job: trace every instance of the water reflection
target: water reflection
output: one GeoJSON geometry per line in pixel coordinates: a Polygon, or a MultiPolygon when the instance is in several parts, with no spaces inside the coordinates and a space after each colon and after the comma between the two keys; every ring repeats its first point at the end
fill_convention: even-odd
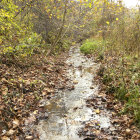
{"type": "MultiPolygon", "coordinates": [[[[46,103],[45,107],[46,109],[49,113],[49,118],[45,121],[46,120],[41,121],[37,127],[37,129],[40,135],[40,140],[81,140],[84,138],[80,137],[79,138],[78,132],[83,126],[83,122],[88,121],[92,119],[101,119],[97,115],[93,115],[93,113],[91,109],[87,107],[86,106],[86,100],[89,96],[93,95],[93,96],[98,93],[98,85],[97,87],[96,85],[94,89],[89,88],[92,86],[92,82],[94,74],[98,66],[94,63],[92,59],[89,59],[80,53],[80,51],[78,47],[74,46],[75,47],[71,47],[69,54],[69,59],[68,59],[66,64],[71,65],[67,71],[68,74],[67,74],[69,78],[73,81],[77,81],[75,85],[75,89],[71,91],[67,90],[63,91],[59,91],[56,97],[53,98],[53,99],[46,103]]],[[[102,119],[101,118],[103,125],[105,121],[105,127],[107,127],[110,125],[107,117],[106,119],[102,119]]]]}

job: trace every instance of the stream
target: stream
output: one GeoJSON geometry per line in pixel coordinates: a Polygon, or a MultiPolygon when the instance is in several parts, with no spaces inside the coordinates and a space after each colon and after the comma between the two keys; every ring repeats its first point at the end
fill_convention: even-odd
{"type": "Polygon", "coordinates": [[[52,99],[48,101],[47,99],[45,102],[45,107],[49,115],[48,114],[48,119],[44,120],[41,120],[37,126],[36,125],[37,132],[38,130],[40,140],[82,140],[85,138],[79,136],[78,133],[84,126],[84,123],[87,121],[94,120],[98,120],[100,123],[100,128],[103,128],[108,129],[111,125],[110,121],[109,112],[105,111],[107,113],[103,114],[98,114],[94,112],[91,108],[87,107],[86,102],[86,100],[92,96],[93,97],[98,95],[99,90],[99,86],[95,84],[94,79],[95,74],[96,76],[96,71],[100,65],[95,63],[93,59],[85,57],[82,53],[80,53],[79,45],[78,44],[76,45],[71,47],[70,51],[69,52],[69,56],[66,62],[69,66],[67,70],[67,77],[74,83],[75,87],[73,90],[58,90],[56,96],[52,98],[52,99]]]}

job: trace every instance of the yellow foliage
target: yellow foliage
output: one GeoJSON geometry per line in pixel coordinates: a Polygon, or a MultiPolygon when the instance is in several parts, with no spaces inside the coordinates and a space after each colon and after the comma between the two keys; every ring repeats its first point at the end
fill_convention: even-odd
{"type": "Polygon", "coordinates": [[[89,8],[93,7],[92,6],[91,2],[90,4],[89,2],[89,8]]]}
{"type": "Polygon", "coordinates": [[[105,22],[109,25],[111,23],[108,21],[105,22]]]}
{"type": "Polygon", "coordinates": [[[2,39],[0,37],[0,44],[2,44],[2,39]]]}
{"type": "Polygon", "coordinates": [[[13,47],[10,46],[3,49],[4,54],[5,53],[9,52],[13,52],[14,51],[13,47]]]}

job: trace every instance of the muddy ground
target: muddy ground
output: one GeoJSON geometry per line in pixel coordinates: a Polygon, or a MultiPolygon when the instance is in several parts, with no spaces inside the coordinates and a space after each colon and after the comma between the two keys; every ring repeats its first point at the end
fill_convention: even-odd
{"type": "Polygon", "coordinates": [[[67,64],[65,76],[69,79],[66,84],[67,86],[72,88],[56,89],[57,94],[50,100],[48,101],[43,100],[45,108],[48,113],[48,119],[40,121],[36,127],[37,132],[39,132],[39,139],[44,140],[56,140],[54,139],[61,140],[95,140],[93,139],[102,140],[113,140],[136,139],[140,139],[138,129],[135,127],[131,118],[125,115],[119,115],[120,110],[122,106],[122,104],[114,99],[115,98],[111,95],[106,94],[102,87],[101,81],[97,74],[100,68],[101,64],[95,62],[94,58],[90,56],[90,57],[85,56],[81,53],[79,47],[81,46],[78,44],[70,48],[69,54],[65,63],[67,64]]]}
{"type": "Polygon", "coordinates": [[[123,105],[114,99],[113,95],[106,94],[104,85],[101,83],[100,78],[97,74],[101,64],[95,62],[94,57],[90,56],[87,57],[80,53],[80,44],[71,47],[69,53],[64,53],[58,57],[45,57],[39,58],[33,66],[25,69],[18,68],[10,67],[5,64],[1,65],[1,91],[2,95],[0,96],[1,104],[1,108],[0,112],[1,116],[0,126],[0,136],[2,140],[40,140],[104,140],[140,140],[140,134],[133,122],[133,118],[119,113],[123,105]],[[9,99],[9,94],[12,97],[9,99]]]}

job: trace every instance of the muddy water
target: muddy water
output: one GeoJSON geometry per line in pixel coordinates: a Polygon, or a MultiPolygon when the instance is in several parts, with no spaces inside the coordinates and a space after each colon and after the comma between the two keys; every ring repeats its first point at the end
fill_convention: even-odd
{"type": "Polygon", "coordinates": [[[69,69],[67,71],[67,76],[72,80],[75,85],[75,89],[70,91],[68,90],[62,91],[58,91],[57,96],[52,99],[53,100],[47,101],[45,102],[45,106],[49,116],[47,120],[40,121],[37,127],[40,136],[40,140],[82,140],[83,138],[78,136],[78,131],[82,128],[85,121],[94,120],[98,120],[100,123],[100,127],[103,128],[109,128],[110,126],[110,122],[109,117],[106,116],[108,115],[101,114],[99,115],[95,113],[89,108],[86,105],[86,100],[91,96],[96,96],[98,93],[98,89],[99,87],[97,85],[93,87],[94,81],[93,81],[95,73],[99,65],[98,65],[91,59],[89,59],[82,54],[81,54],[78,46],[72,46],[69,52],[69,57],[66,63],[69,65],[69,69]]]}

